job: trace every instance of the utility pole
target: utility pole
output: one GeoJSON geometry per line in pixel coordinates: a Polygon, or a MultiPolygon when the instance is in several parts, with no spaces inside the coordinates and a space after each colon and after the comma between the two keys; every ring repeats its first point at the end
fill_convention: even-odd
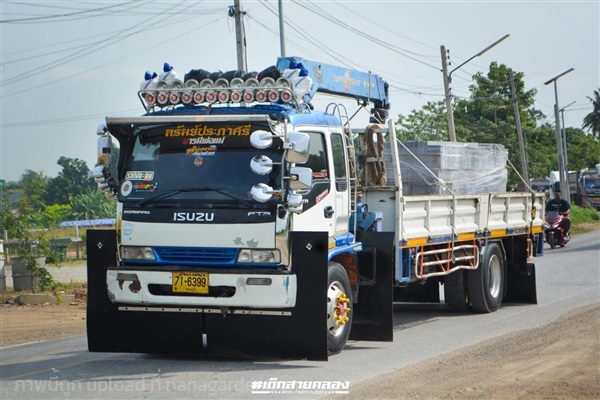
{"type": "Polygon", "coordinates": [[[510,36],[508,33],[473,56],[468,59],[448,73],[447,70],[447,54],[445,46],[441,45],[442,68],[444,83],[445,94],[449,132],[449,137],[450,141],[456,141],[456,136],[453,113],[451,103],[450,86],[452,73],[460,68],[473,59],[480,56],[510,36]]]}
{"type": "Polygon", "coordinates": [[[447,116],[449,131],[449,140],[455,142],[456,140],[456,136],[454,122],[453,111],[451,102],[450,85],[450,77],[447,70],[447,54],[446,49],[444,45],[439,48],[441,49],[442,69],[444,85],[445,99],[447,112],[447,116]]]}
{"type": "Polygon", "coordinates": [[[240,0],[234,0],[234,6],[229,11],[229,16],[233,16],[235,21],[236,33],[237,62],[237,69],[241,71],[245,72],[247,71],[246,56],[246,44],[245,31],[243,27],[242,15],[246,13],[241,11],[240,0]]]}
{"type": "Polygon", "coordinates": [[[543,83],[547,85],[554,82],[555,100],[554,110],[555,114],[555,123],[556,135],[557,149],[559,157],[559,162],[560,186],[566,200],[570,201],[570,191],[568,177],[568,170],[565,161],[564,155],[566,151],[564,147],[561,133],[559,117],[559,109],[557,85],[557,80],[561,77],[569,73],[575,69],[570,67],[570,69],[543,83]]]}
{"type": "Polygon", "coordinates": [[[562,132],[563,148],[565,149],[564,154],[564,159],[565,167],[568,175],[569,168],[568,170],[568,153],[566,135],[566,130],[564,118],[564,110],[575,103],[577,102],[575,101],[574,101],[567,105],[567,106],[563,107],[559,110],[561,114],[562,124],[562,132]]]}
{"type": "Polygon", "coordinates": [[[280,42],[280,49],[281,57],[285,57],[285,42],[284,27],[283,6],[283,0],[279,0],[278,2],[279,8],[279,20],[280,42]]]}
{"type": "Polygon", "coordinates": [[[522,131],[518,101],[514,79],[513,72],[511,68],[509,71],[510,83],[512,94],[513,106],[515,115],[515,119],[517,132],[519,145],[522,174],[528,186],[529,184],[528,165],[524,142],[522,131]]]}

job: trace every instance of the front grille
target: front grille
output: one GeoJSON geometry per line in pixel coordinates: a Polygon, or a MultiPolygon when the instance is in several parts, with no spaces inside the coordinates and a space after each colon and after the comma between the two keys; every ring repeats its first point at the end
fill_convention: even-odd
{"type": "Polygon", "coordinates": [[[160,261],[172,263],[207,264],[205,263],[226,264],[233,264],[236,259],[238,250],[231,248],[197,248],[175,247],[156,247],[155,250],[160,261]]]}

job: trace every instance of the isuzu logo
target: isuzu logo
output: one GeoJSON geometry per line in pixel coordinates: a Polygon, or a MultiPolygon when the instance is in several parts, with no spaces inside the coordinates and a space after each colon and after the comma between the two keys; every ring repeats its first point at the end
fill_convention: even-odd
{"type": "Polygon", "coordinates": [[[173,222],[210,222],[214,221],[214,213],[198,212],[173,212],[173,222]]]}

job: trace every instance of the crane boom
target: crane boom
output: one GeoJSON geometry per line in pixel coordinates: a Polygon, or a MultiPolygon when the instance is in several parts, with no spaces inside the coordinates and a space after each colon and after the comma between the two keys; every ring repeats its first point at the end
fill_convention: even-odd
{"type": "Polygon", "coordinates": [[[389,110],[390,106],[388,91],[389,85],[382,78],[375,74],[355,70],[312,61],[297,57],[280,57],[277,61],[277,68],[281,71],[287,69],[292,62],[300,63],[308,70],[308,74],[311,78],[313,82],[312,88],[307,97],[312,98],[316,92],[320,92],[354,99],[369,102],[373,102],[375,108],[389,110]]]}

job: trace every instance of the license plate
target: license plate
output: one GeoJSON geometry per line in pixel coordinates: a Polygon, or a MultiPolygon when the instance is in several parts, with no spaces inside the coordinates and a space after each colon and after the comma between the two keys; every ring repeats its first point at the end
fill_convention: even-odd
{"type": "Polygon", "coordinates": [[[175,293],[184,293],[209,294],[209,273],[191,272],[174,272],[172,276],[172,291],[175,293]]]}

